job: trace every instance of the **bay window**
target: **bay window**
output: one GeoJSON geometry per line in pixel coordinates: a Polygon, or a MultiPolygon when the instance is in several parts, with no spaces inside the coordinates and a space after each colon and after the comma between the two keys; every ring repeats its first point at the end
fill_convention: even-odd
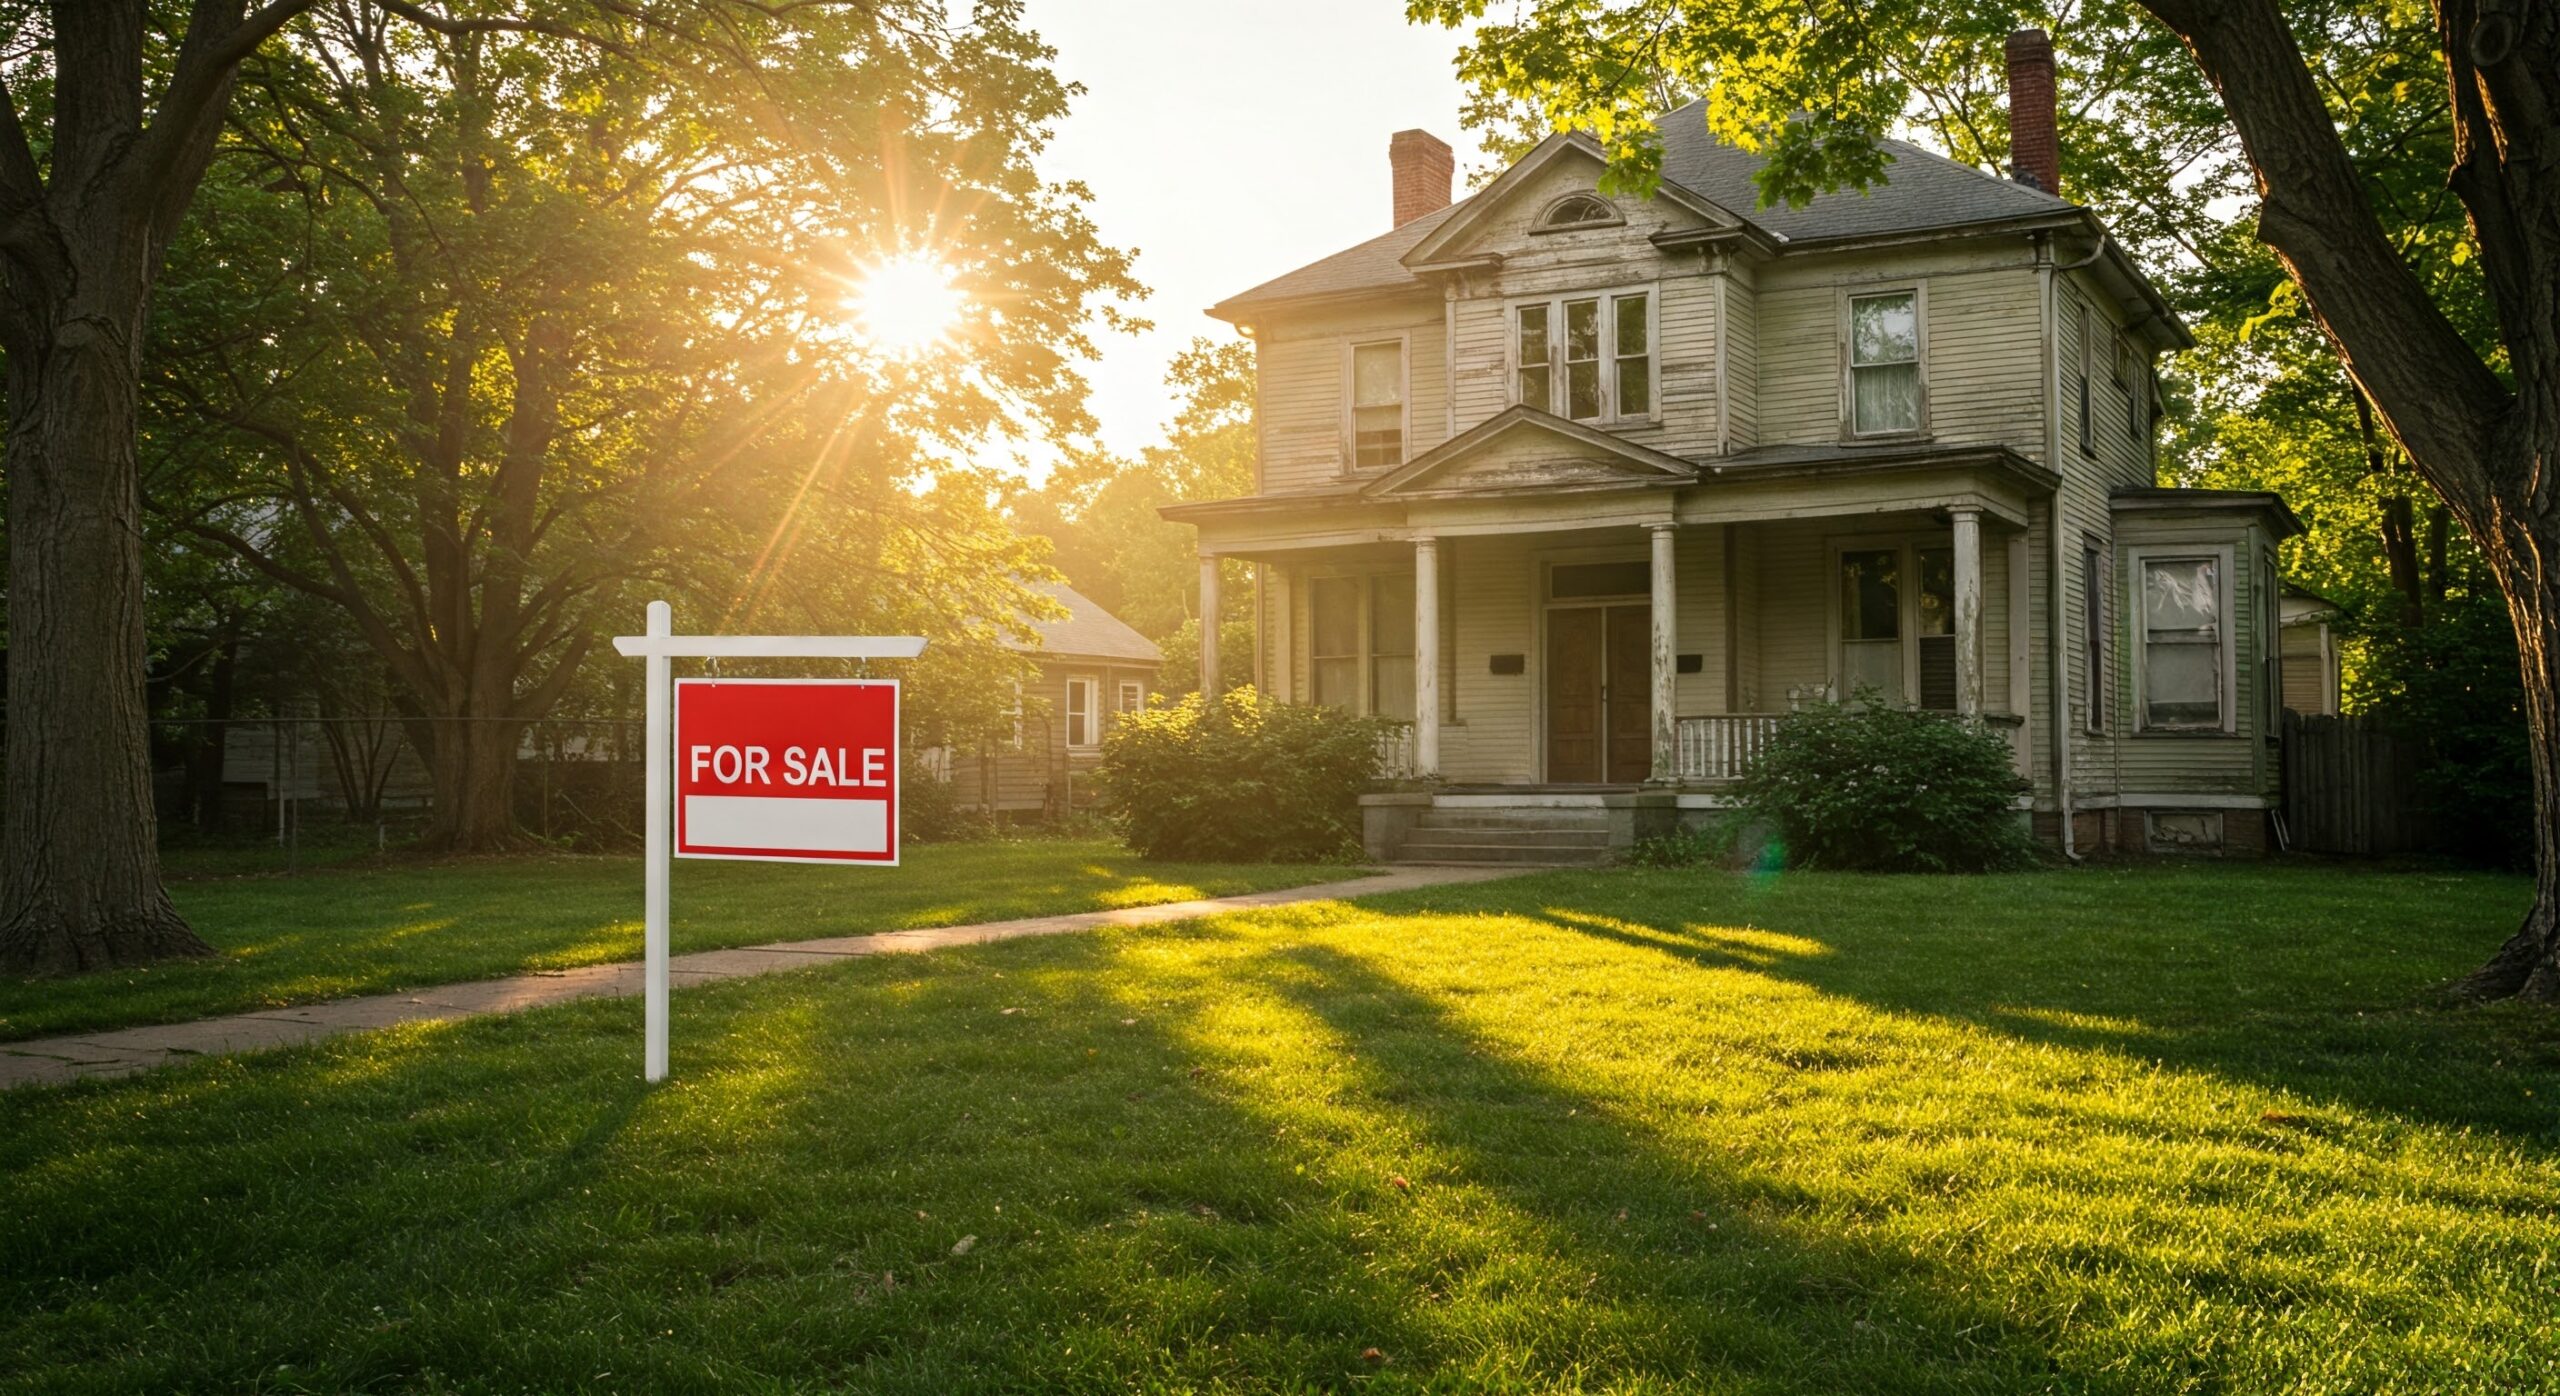
{"type": "Polygon", "coordinates": [[[2137,560],[2141,725],[2147,731],[2228,731],[2231,726],[2230,690],[2229,553],[2204,555],[2140,555],[2137,560]]]}
{"type": "Polygon", "coordinates": [[[1651,290],[1569,296],[1515,306],[1513,324],[1514,393],[1516,402],[1576,421],[1619,421],[1651,418],[1656,397],[1656,333],[1651,290]]]}

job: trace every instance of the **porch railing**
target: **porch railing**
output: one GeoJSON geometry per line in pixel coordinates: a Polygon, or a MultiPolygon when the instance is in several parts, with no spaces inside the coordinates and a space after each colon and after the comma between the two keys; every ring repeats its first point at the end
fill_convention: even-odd
{"type": "Polygon", "coordinates": [[[1416,775],[1414,725],[1409,722],[1392,722],[1378,738],[1379,777],[1388,780],[1413,779],[1416,775]]]}
{"type": "Polygon", "coordinates": [[[1724,714],[1677,718],[1677,777],[1684,782],[1722,782],[1737,779],[1763,754],[1779,722],[1779,714],[1724,714]]]}

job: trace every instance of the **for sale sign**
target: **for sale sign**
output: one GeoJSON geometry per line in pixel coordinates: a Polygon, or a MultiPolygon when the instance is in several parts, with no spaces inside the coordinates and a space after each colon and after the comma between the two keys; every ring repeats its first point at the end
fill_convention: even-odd
{"type": "Polygon", "coordinates": [[[891,680],[685,680],[675,683],[674,739],[676,768],[675,856],[693,858],[894,864],[898,862],[898,684],[891,680]]]}

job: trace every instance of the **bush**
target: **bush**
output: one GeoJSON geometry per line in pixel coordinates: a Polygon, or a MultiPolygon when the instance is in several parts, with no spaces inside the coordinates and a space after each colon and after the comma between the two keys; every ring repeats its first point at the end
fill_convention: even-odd
{"type": "Polygon", "coordinates": [[[957,788],[951,783],[932,779],[921,760],[911,753],[904,764],[900,795],[901,841],[936,843],[984,839],[995,834],[995,820],[986,810],[962,807],[957,788]]]}
{"type": "Polygon", "coordinates": [[[1149,858],[1218,861],[1318,861],[1359,854],[1361,827],[1357,798],[1379,775],[1378,743],[1385,724],[1329,709],[1282,703],[1242,687],[1212,706],[1193,694],[1178,704],[1122,717],[1105,740],[1099,773],[1100,803],[1135,850],[1149,858]]]}
{"type": "Polygon", "coordinates": [[[2017,775],[2009,741],[1992,729],[1939,714],[1869,705],[1857,707],[1827,704],[1801,709],[1782,718],[1766,752],[1737,785],[1743,809],[1772,827],[1791,865],[1886,871],[1969,872],[2021,866],[2034,859],[2035,847],[2013,804],[2027,786],[2017,775]]]}
{"type": "Polygon", "coordinates": [[[1720,862],[1732,854],[1735,843],[1735,832],[1730,826],[1687,827],[1637,840],[1622,858],[1628,866],[1659,869],[1682,869],[1720,862]]]}

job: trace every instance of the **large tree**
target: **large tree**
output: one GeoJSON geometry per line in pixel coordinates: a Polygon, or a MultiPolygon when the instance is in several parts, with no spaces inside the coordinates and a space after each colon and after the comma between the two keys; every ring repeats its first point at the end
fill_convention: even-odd
{"type": "Polygon", "coordinates": [[[144,693],[145,608],[136,445],[138,376],[154,276],[210,159],[237,65],[310,1],[193,0],[173,38],[148,0],[56,0],[47,12],[13,6],[0,123],[0,331],[7,389],[8,639],[5,829],[0,831],[0,969],[64,971],[210,951],[178,915],[159,882],[144,693]]]}
{"type": "MultiPolygon", "coordinates": [[[[1990,90],[1980,58],[2012,27],[2101,28],[2126,35],[2124,53],[2173,44],[2235,146],[2259,238],[2275,257],[2376,420],[2474,543],[2502,593],[2515,632],[2534,776],[2537,896],[2518,932],[2462,987],[2472,995],[2560,1001],[2560,212],[2560,7],[2547,0],[2440,0],[2427,12],[2393,0],[2279,6],[2271,0],[2152,0],[2070,8],[1925,0],[1815,0],[1775,7],[1744,0],[1540,0],[1508,21],[1484,21],[1485,0],[1407,0],[1416,21],[1478,24],[1460,66],[1472,85],[1531,101],[1551,124],[1596,132],[1612,151],[1618,183],[1644,189],[1659,167],[1646,75],[1658,72],[1709,96],[1706,119],[1720,137],[1764,153],[1763,199],[1800,201],[1826,189],[1873,183],[1890,158],[1877,141],[1951,96],[1990,90]],[[2461,310],[2427,274],[2425,252],[2392,235],[2394,170],[2410,148],[2361,149],[2349,138],[2372,101],[2441,105],[2450,139],[2441,171],[2465,224],[2455,260],[2475,269],[2488,313],[2486,335],[2466,334],[2461,310]],[[2407,18],[2422,25],[2425,61],[2376,89],[2336,83],[2341,59],[2407,18]],[[1940,51],[1954,60],[1937,68],[1916,60],[1940,51]]],[[[2199,211],[2181,204],[2193,180],[2171,179],[2150,192],[2162,217],[2132,235],[2177,238],[2199,211]]],[[[1986,142],[2006,135],[1978,102],[1986,142]]]]}
{"type": "Polygon", "coordinates": [[[1097,242],[1073,195],[1044,184],[1028,161],[1068,93],[1002,6],[955,25],[937,2],[737,15],[722,50],[642,28],[609,44],[539,32],[424,29],[355,5],[327,5],[246,69],[228,143],[189,240],[174,251],[149,384],[171,414],[196,420],[200,491],[153,501],[164,518],[345,614],[394,681],[392,695],[435,783],[433,843],[482,850],[512,841],[514,757],[525,725],[553,710],[604,636],[630,623],[643,584],[708,600],[695,624],[815,620],[836,629],[920,628],[939,639],[935,664],[994,652],[997,621],[1021,610],[1030,561],[969,488],[920,488],[999,420],[1078,426],[1082,394],[1071,363],[1093,298],[1128,289],[1123,256],[1097,242]],[[847,304],[883,263],[913,276],[946,269],[965,296],[957,325],[924,352],[888,352],[848,324],[847,304]]]}

